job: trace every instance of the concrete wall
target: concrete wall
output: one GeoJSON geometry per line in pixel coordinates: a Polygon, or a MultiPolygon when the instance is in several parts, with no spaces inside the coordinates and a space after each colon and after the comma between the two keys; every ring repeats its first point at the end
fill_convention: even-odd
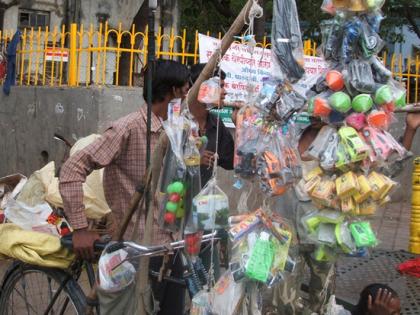
{"type": "Polygon", "coordinates": [[[34,87],[14,87],[9,97],[0,92],[0,177],[11,173],[18,172],[29,175],[35,170],[39,169],[47,160],[61,161],[65,147],[61,142],[53,139],[54,133],[58,133],[69,139],[76,140],[81,137],[94,133],[103,131],[109,122],[136,110],[143,104],[142,89],[97,88],[57,89],[34,87]]]}

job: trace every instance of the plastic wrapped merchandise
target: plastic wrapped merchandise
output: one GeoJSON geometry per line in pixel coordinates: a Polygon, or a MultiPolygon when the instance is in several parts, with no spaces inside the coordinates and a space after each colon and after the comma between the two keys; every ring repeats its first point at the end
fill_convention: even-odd
{"type": "MultiPolygon", "coordinates": [[[[129,248],[125,248],[108,253],[107,249],[104,250],[99,260],[98,266],[99,280],[99,288],[107,292],[116,292],[121,291],[135,281],[139,258],[137,257],[138,253],[136,250],[129,248]]],[[[106,247],[108,248],[113,245],[111,244],[106,247]]]]}
{"type": "Polygon", "coordinates": [[[239,304],[240,304],[245,293],[245,282],[235,282],[230,270],[227,270],[221,277],[213,288],[210,293],[212,310],[213,314],[227,315],[231,315],[236,314],[237,309],[239,304]]]}
{"type": "Polygon", "coordinates": [[[263,78],[263,85],[255,101],[255,107],[261,110],[265,113],[270,113],[279,97],[280,93],[279,88],[281,81],[269,78],[263,78]]]}
{"type": "Polygon", "coordinates": [[[345,64],[349,63],[352,59],[353,60],[358,41],[361,34],[362,23],[359,17],[355,16],[344,24],[344,30],[342,46],[341,55],[345,64]]]}
{"type": "Polygon", "coordinates": [[[229,203],[228,198],[224,192],[219,187],[216,182],[216,179],[212,178],[207,184],[193,200],[193,210],[197,218],[197,222],[199,230],[205,230],[222,229],[228,226],[229,208],[229,203]]]}
{"type": "Polygon", "coordinates": [[[260,140],[263,119],[250,106],[239,111],[237,120],[238,124],[237,128],[235,146],[234,169],[236,174],[242,178],[249,179],[255,177],[256,173],[255,160],[257,152],[257,147],[260,140]]]}
{"type": "Polygon", "coordinates": [[[325,60],[330,61],[336,62],[339,60],[342,41],[342,35],[343,33],[341,25],[343,22],[343,18],[342,14],[337,14],[335,18],[333,19],[323,21],[320,25],[321,29],[322,37],[322,41],[321,50],[325,60]]]}
{"type": "Polygon", "coordinates": [[[184,158],[184,149],[190,133],[190,125],[188,120],[181,112],[181,106],[180,99],[169,104],[168,111],[168,120],[163,123],[165,131],[170,141],[165,156],[162,170],[159,182],[159,190],[158,197],[160,212],[160,225],[166,229],[175,232],[180,229],[185,215],[184,200],[187,190],[186,176],[187,168],[184,158]]]}
{"type": "Polygon", "coordinates": [[[376,84],[374,80],[371,65],[367,61],[359,59],[354,59],[349,63],[343,72],[345,78],[346,86],[351,95],[356,95],[360,93],[373,93],[376,88],[376,84]]]}
{"type": "Polygon", "coordinates": [[[373,28],[369,23],[365,17],[361,24],[361,47],[364,58],[369,58],[377,54],[381,51],[385,44],[385,43],[381,38],[378,33],[374,28],[376,24],[374,20],[371,21],[375,24],[373,28]]]}
{"type": "Polygon", "coordinates": [[[203,82],[200,87],[197,99],[200,102],[207,105],[208,109],[210,109],[214,107],[214,106],[218,106],[220,102],[221,90],[220,85],[220,81],[218,77],[214,77],[210,79],[203,82]]]}
{"type": "Polygon", "coordinates": [[[282,0],[275,0],[273,4],[273,13],[272,42],[272,54],[274,67],[273,68],[273,76],[282,79],[286,79],[292,82],[296,82],[304,75],[305,71],[303,67],[304,60],[303,57],[303,45],[302,41],[298,14],[295,0],[290,0],[286,1],[282,0]]]}
{"type": "Polygon", "coordinates": [[[336,7],[334,5],[332,0],[323,0],[323,2],[321,6],[321,10],[331,15],[335,15],[336,13],[336,7]]]}

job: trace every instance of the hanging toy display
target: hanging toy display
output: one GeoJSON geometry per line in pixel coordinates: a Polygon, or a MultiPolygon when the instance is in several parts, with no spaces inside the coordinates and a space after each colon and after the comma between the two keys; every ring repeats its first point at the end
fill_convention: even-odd
{"type": "Polygon", "coordinates": [[[333,19],[323,22],[323,42],[320,49],[330,68],[313,89],[319,93],[308,100],[308,113],[323,120],[324,125],[303,156],[318,162],[318,166],[306,173],[302,181],[302,187],[317,209],[305,217],[302,221],[310,238],[317,246],[315,258],[322,261],[335,260],[339,254],[355,254],[359,251],[376,246],[378,241],[367,218],[392,199],[389,197],[399,184],[384,174],[391,169],[393,163],[404,160],[410,154],[393,137],[388,131],[395,119],[393,113],[395,108],[405,106],[405,91],[393,78],[376,56],[385,44],[378,35],[380,22],[383,18],[379,10],[384,1],[331,1],[325,0],[322,9],[334,15],[333,19]]]}

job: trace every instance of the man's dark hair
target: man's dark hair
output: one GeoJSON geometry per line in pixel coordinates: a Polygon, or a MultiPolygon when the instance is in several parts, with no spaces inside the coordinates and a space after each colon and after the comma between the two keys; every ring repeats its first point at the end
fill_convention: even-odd
{"type": "Polygon", "coordinates": [[[393,298],[398,298],[398,293],[388,286],[384,284],[378,283],[374,283],[365,287],[360,294],[360,298],[358,304],[355,309],[352,313],[352,315],[364,315],[368,314],[368,297],[371,296],[374,300],[379,290],[380,289],[384,290],[386,289],[389,293],[390,291],[393,298]]]}
{"type": "MultiPolygon", "coordinates": [[[[198,78],[200,74],[203,70],[206,65],[206,63],[198,63],[200,64],[196,64],[190,67],[191,77],[191,85],[195,83],[195,82],[198,78]]],[[[221,80],[225,80],[226,76],[226,74],[222,69],[221,71],[221,80]]],[[[219,74],[219,69],[217,68],[214,73],[214,76],[218,76],[219,74]]]]}
{"type": "Polygon", "coordinates": [[[144,89],[143,95],[146,103],[148,99],[147,82],[147,76],[149,71],[153,71],[152,94],[152,103],[163,101],[166,96],[171,93],[173,88],[180,88],[184,86],[190,80],[190,74],[188,68],[180,63],[175,61],[169,60],[160,59],[155,62],[154,70],[147,66],[144,72],[144,76],[145,80],[144,89]]]}

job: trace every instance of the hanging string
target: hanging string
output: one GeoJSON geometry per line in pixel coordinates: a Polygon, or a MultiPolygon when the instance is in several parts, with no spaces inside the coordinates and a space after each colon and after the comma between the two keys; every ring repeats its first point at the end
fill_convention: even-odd
{"type": "MultiPolygon", "coordinates": [[[[247,30],[245,31],[244,36],[254,36],[254,22],[255,18],[261,18],[263,15],[263,8],[258,4],[258,0],[253,0],[252,6],[251,6],[248,17],[248,22],[245,16],[245,22],[248,26],[247,30]]],[[[212,180],[216,181],[217,177],[218,160],[219,160],[218,152],[219,142],[220,120],[220,113],[218,113],[217,118],[216,139],[214,160],[213,169],[212,180]]],[[[215,224],[213,224],[212,233],[211,246],[210,250],[211,252],[209,274],[209,278],[208,289],[210,289],[214,283],[214,240],[215,224]]],[[[223,57],[220,48],[214,53],[218,53],[217,65],[213,72],[213,73],[218,69],[219,84],[221,84],[221,75],[222,71],[221,66],[221,62],[223,57]]],[[[251,46],[251,58],[253,57],[253,53],[255,46],[255,44],[251,46]]],[[[215,214],[213,210],[212,222],[216,221],[215,220],[215,214]]],[[[221,102],[219,97],[218,104],[218,108],[220,108],[221,102]]],[[[248,97],[250,97],[250,92],[251,92],[249,87],[248,90],[248,97]]],[[[248,82],[248,87],[250,86],[251,76],[248,82]]],[[[220,89],[222,89],[221,85],[220,89]]]]}

